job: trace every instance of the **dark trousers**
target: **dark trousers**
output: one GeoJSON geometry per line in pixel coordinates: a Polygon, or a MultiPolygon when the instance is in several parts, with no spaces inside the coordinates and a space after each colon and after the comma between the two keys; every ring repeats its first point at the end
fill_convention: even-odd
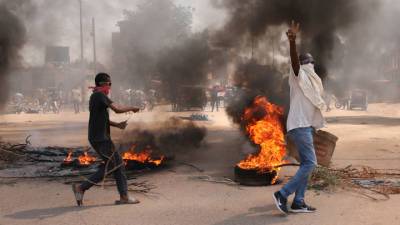
{"type": "Polygon", "coordinates": [[[118,191],[121,196],[127,196],[127,179],[125,173],[125,166],[121,156],[116,150],[115,152],[115,147],[112,141],[105,141],[103,142],[95,142],[91,143],[92,146],[96,151],[103,161],[99,166],[97,171],[88,179],[90,181],[84,181],[81,185],[81,190],[85,191],[91,188],[93,185],[98,183],[103,180],[105,173],[109,174],[111,171],[116,181],[118,191]]]}
{"type": "Polygon", "coordinates": [[[211,105],[212,111],[211,109],[212,113],[216,107],[216,111],[219,111],[219,100],[215,99],[214,99],[212,100],[211,101],[211,105]]]}

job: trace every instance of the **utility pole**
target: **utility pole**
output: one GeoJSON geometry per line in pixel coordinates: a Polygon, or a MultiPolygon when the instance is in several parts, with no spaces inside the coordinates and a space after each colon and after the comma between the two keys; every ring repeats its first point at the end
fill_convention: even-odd
{"type": "Polygon", "coordinates": [[[274,36],[271,36],[271,40],[272,52],[272,67],[276,66],[275,65],[275,47],[274,36]]]}
{"type": "Polygon", "coordinates": [[[255,37],[251,36],[251,60],[253,60],[254,54],[254,38],[255,37]]]}
{"type": "Polygon", "coordinates": [[[84,57],[83,48],[83,31],[82,16],[82,0],[79,0],[79,4],[80,16],[80,37],[81,53],[81,64],[83,64],[84,57]]]}
{"type": "Polygon", "coordinates": [[[93,45],[93,58],[94,70],[94,74],[98,73],[97,72],[97,64],[96,47],[96,41],[95,24],[95,19],[93,16],[92,21],[92,29],[93,45]]]}
{"type": "Polygon", "coordinates": [[[82,107],[82,111],[84,112],[86,107],[87,99],[87,92],[85,72],[86,71],[84,67],[84,53],[83,34],[83,24],[82,19],[83,15],[82,10],[82,0],[78,0],[79,2],[79,10],[80,34],[80,44],[81,50],[80,63],[81,73],[83,77],[81,89],[82,97],[82,102],[81,100],[82,107]]]}

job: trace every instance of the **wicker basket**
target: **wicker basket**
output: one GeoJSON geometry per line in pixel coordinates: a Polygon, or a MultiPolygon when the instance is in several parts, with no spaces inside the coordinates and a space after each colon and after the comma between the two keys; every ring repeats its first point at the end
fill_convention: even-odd
{"type": "MultiPolygon", "coordinates": [[[[337,140],[338,142],[338,137],[326,131],[319,130],[313,134],[314,140],[314,145],[316,152],[317,160],[318,164],[322,166],[329,167],[336,145],[337,140]]],[[[299,157],[297,149],[293,142],[290,138],[286,138],[287,142],[287,147],[288,155],[295,158],[298,162],[299,161],[299,157]]]]}

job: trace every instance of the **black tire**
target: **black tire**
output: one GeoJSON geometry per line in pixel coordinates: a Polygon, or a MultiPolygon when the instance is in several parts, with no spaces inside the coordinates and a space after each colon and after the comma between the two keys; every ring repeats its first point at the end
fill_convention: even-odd
{"type": "Polygon", "coordinates": [[[236,166],[234,170],[235,174],[235,181],[242,185],[249,186],[260,186],[271,185],[273,180],[277,178],[277,173],[276,171],[264,172],[259,172],[258,170],[248,169],[250,170],[239,168],[241,167],[236,166]]]}

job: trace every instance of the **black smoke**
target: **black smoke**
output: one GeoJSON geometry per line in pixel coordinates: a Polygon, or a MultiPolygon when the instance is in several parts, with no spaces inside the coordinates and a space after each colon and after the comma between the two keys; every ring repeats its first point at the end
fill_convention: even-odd
{"type": "MultiPolygon", "coordinates": [[[[268,41],[271,36],[278,37],[281,46],[288,46],[284,34],[292,20],[301,23],[301,33],[298,38],[299,52],[310,52],[316,60],[316,72],[324,79],[328,74],[341,75],[341,79],[336,81],[333,88],[339,93],[348,88],[350,78],[355,76],[356,67],[363,72],[364,78],[370,74],[361,68],[367,68],[366,64],[376,65],[376,63],[370,63],[372,58],[377,62],[377,54],[372,54],[367,49],[374,49],[376,53],[381,50],[370,43],[377,43],[380,38],[371,38],[375,35],[364,36],[373,30],[382,31],[387,27],[378,16],[374,17],[374,12],[380,12],[380,8],[385,4],[394,6],[394,2],[382,2],[367,0],[356,0],[352,1],[340,0],[323,1],[319,0],[251,0],[247,1],[234,0],[211,1],[215,6],[227,10],[228,18],[226,24],[212,36],[212,44],[230,51],[246,53],[252,52],[251,59],[244,63],[240,63],[234,75],[234,84],[239,87],[238,93],[226,110],[235,123],[240,123],[244,109],[251,104],[255,96],[260,95],[266,96],[273,103],[284,106],[286,116],[289,108],[288,102],[289,87],[283,77],[282,70],[277,71],[279,64],[266,66],[256,57],[257,51],[263,51],[259,46],[272,44],[268,41]]],[[[290,57],[288,51],[279,50],[282,56],[290,57]]],[[[380,36],[388,33],[393,34],[393,30],[384,32],[378,32],[380,36]]],[[[280,63],[288,65],[283,71],[288,72],[289,61],[280,63]]],[[[268,59],[272,54],[261,54],[268,59]]],[[[388,35],[396,37],[398,35],[388,35]]]]}
{"type": "Polygon", "coordinates": [[[242,117],[245,109],[251,105],[257,96],[266,96],[268,100],[273,103],[284,107],[286,111],[283,119],[286,117],[289,106],[289,93],[286,84],[288,83],[283,78],[283,74],[275,68],[271,66],[258,64],[254,59],[247,62],[240,63],[234,76],[234,84],[238,89],[233,99],[229,103],[226,109],[227,114],[231,118],[233,122],[240,125],[243,130],[246,124],[243,124],[242,117]]]}
{"type": "Polygon", "coordinates": [[[26,31],[25,27],[23,23],[7,6],[6,2],[2,1],[0,4],[0,108],[4,105],[7,100],[8,96],[8,92],[7,77],[12,69],[13,68],[20,66],[20,61],[21,57],[19,54],[20,49],[22,48],[25,43],[26,39],[26,31]]]}
{"type": "Polygon", "coordinates": [[[155,125],[144,125],[136,124],[135,129],[128,132],[122,137],[122,142],[124,146],[136,145],[135,149],[139,152],[149,148],[155,151],[153,152],[169,155],[173,155],[176,153],[187,153],[189,150],[200,147],[207,133],[206,128],[201,127],[190,121],[186,121],[173,117],[166,121],[155,125]]]}
{"type": "Polygon", "coordinates": [[[184,40],[180,44],[166,48],[162,50],[157,63],[157,70],[159,74],[159,78],[163,84],[163,96],[166,96],[173,104],[180,103],[184,105],[203,105],[206,103],[205,88],[207,85],[207,73],[209,68],[210,52],[210,48],[208,44],[208,35],[207,31],[202,33],[194,34],[184,40]]]}
{"type": "Polygon", "coordinates": [[[345,29],[361,19],[361,5],[368,5],[369,9],[377,8],[379,2],[367,0],[363,1],[359,0],[350,1],[346,0],[332,0],[328,1],[314,0],[251,0],[247,1],[237,0],[223,0],[215,3],[216,6],[224,8],[228,11],[229,17],[228,21],[222,30],[217,33],[214,42],[221,46],[229,48],[248,47],[256,42],[261,41],[270,27],[289,23],[294,20],[300,23],[302,32],[301,39],[301,51],[306,52],[311,52],[317,61],[317,68],[320,76],[324,76],[329,67],[336,59],[333,54],[335,48],[340,42],[337,31],[345,29]]]}

